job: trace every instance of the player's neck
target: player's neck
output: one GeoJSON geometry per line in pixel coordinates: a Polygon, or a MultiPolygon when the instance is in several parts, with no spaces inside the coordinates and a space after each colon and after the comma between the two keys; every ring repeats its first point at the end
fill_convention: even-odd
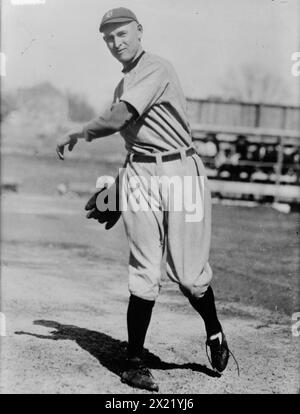
{"type": "Polygon", "coordinates": [[[145,53],[141,45],[140,46],[137,52],[133,58],[128,62],[125,63],[123,67],[123,71],[121,72],[125,73],[129,71],[134,67],[136,66],[136,65],[139,61],[143,54],[145,53]]]}
{"type": "Polygon", "coordinates": [[[140,55],[144,52],[142,45],[140,43],[140,45],[135,56],[132,60],[133,63],[136,59],[138,59],[140,55]]]}

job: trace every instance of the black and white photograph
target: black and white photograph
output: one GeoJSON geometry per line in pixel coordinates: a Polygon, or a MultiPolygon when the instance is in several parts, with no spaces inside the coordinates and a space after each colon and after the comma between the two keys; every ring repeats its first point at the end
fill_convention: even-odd
{"type": "Polygon", "coordinates": [[[1,109],[1,153],[0,394],[91,394],[104,396],[103,408],[136,410],[163,408],[179,411],[198,410],[203,394],[300,394],[300,250],[300,0],[2,0],[0,61],[1,109]]]}

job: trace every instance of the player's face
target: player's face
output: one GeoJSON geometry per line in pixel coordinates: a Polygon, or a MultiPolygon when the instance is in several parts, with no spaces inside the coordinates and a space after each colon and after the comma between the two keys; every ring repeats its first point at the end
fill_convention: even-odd
{"type": "Polygon", "coordinates": [[[119,61],[124,64],[134,59],[138,53],[141,46],[141,40],[143,31],[142,26],[134,22],[129,22],[131,23],[119,24],[121,23],[108,25],[104,32],[104,39],[109,49],[114,57],[119,61]]]}

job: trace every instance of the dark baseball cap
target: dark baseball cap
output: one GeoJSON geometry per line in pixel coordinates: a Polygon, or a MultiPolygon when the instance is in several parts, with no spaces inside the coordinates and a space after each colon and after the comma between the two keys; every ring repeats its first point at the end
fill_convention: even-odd
{"type": "Polygon", "coordinates": [[[136,15],[130,10],[126,8],[122,7],[118,8],[117,8],[109,10],[103,17],[99,29],[101,33],[105,30],[104,29],[105,25],[112,23],[117,23],[134,21],[138,22],[136,15]]]}

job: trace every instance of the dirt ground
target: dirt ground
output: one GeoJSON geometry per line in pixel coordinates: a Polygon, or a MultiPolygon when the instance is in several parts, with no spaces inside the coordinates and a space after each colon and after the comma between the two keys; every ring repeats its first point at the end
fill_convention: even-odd
{"type": "MultiPolygon", "coordinates": [[[[4,164],[8,177],[14,171],[14,179],[22,178],[24,184],[19,194],[3,194],[1,198],[1,291],[1,311],[6,317],[6,336],[1,337],[1,393],[67,393],[130,394],[147,392],[134,389],[120,382],[120,374],[126,349],[127,271],[128,250],[122,222],[108,232],[95,222],[86,220],[83,208],[86,199],[55,195],[55,183],[64,181],[74,166],[70,161],[63,166],[64,170],[58,178],[57,165],[53,164],[46,181],[32,178],[40,166],[26,158],[7,157],[4,164]],[[21,170],[18,174],[17,164],[21,170]]],[[[240,365],[240,378],[232,357],[225,372],[220,378],[211,370],[205,351],[205,336],[203,323],[174,285],[165,278],[162,291],[156,305],[146,342],[148,362],[160,386],[160,393],[200,394],[221,393],[299,393],[299,338],[291,335],[291,315],[300,310],[298,287],[299,255],[299,214],[284,215],[264,206],[254,209],[214,205],[213,214],[214,219],[211,262],[214,272],[213,284],[219,312],[230,347],[240,365]]],[[[95,172],[95,166],[90,165],[85,172],[85,178],[89,183],[95,172]]]]}

